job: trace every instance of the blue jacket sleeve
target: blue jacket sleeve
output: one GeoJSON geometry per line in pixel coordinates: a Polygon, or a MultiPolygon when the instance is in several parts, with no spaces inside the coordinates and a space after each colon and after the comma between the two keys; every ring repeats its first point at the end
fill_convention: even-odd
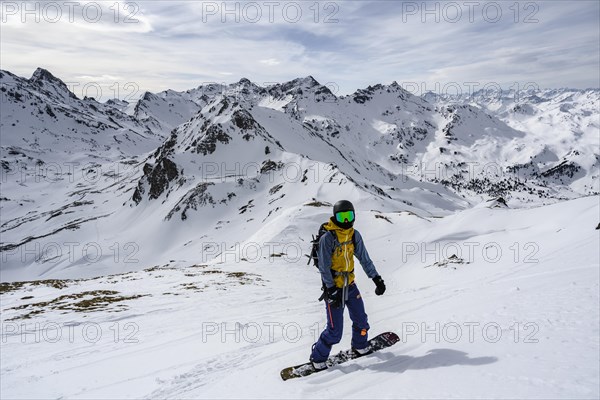
{"type": "Polygon", "coordinates": [[[362,237],[359,232],[355,229],[355,244],[354,255],[359,259],[360,263],[368,277],[372,279],[378,275],[379,275],[371,259],[370,258],[363,241],[362,237]]]}
{"type": "Polygon", "coordinates": [[[333,278],[331,272],[331,267],[333,250],[334,244],[334,239],[331,232],[326,232],[321,238],[319,242],[318,259],[318,265],[321,275],[323,281],[328,288],[333,287],[334,283],[333,278]]]}

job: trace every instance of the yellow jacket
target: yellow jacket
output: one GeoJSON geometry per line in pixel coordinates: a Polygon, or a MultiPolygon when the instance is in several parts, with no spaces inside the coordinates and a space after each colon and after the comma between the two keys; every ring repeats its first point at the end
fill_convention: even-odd
{"type": "Polygon", "coordinates": [[[347,285],[353,284],[355,278],[354,269],[354,255],[358,258],[362,267],[369,278],[373,278],[378,275],[377,271],[367,251],[359,231],[352,228],[348,229],[344,229],[339,227],[330,219],[324,227],[328,232],[322,235],[319,242],[318,259],[318,265],[323,282],[326,287],[336,286],[340,288],[344,286],[344,279],[347,275],[347,285]]]}
{"type": "Polygon", "coordinates": [[[336,225],[330,220],[324,228],[334,234],[336,238],[332,251],[330,269],[334,271],[333,279],[336,286],[339,287],[344,287],[344,278],[347,272],[348,279],[347,286],[353,283],[355,278],[354,271],[354,243],[353,238],[354,232],[354,228],[346,229],[342,229],[336,225]]]}

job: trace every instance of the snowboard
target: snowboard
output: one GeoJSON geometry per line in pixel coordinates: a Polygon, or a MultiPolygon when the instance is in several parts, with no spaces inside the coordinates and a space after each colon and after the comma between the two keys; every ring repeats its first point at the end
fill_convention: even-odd
{"type": "MultiPolygon", "coordinates": [[[[371,347],[370,351],[367,353],[362,355],[357,353],[351,349],[339,352],[337,355],[330,356],[326,362],[329,368],[336,365],[341,364],[347,361],[368,355],[385,348],[392,346],[400,340],[397,334],[390,332],[385,332],[369,340],[368,342],[371,347]]],[[[326,370],[316,370],[310,362],[283,369],[280,374],[284,381],[289,379],[311,375],[311,374],[326,370]]]]}

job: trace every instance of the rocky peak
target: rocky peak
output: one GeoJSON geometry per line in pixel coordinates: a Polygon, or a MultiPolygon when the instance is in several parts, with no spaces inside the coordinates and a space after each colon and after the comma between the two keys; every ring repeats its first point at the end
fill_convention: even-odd
{"type": "Polygon", "coordinates": [[[46,81],[50,82],[63,83],[60,79],[57,78],[48,71],[48,70],[38,67],[34,72],[30,80],[31,82],[35,83],[41,81],[46,81]]]}
{"type": "Polygon", "coordinates": [[[386,85],[380,84],[370,85],[364,89],[359,89],[349,96],[358,104],[363,104],[369,101],[376,95],[383,93],[399,93],[399,95],[403,100],[413,95],[404,89],[395,81],[390,85],[386,85]]]}
{"type": "Polygon", "coordinates": [[[158,99],[158,96],[148,91],[147,91],[143,94],[142,99],[142,100],[149,101],[154,101],[158,99]]]}
{"type": "Polygon", "coordinates": [[[308,86],[312,87],[313,86],[319,86],[320,84],[313,76],[309,75],[307,77],[303,78],[301,78],[301,82],[308,86]]]}
{"type": "Polygon", "coordinates": [[[304,78],[297,78],[291,81],[286,82],[280,85],[280,89],[284,92],[296,92],[300,91],[300,92],[304,89],[308,89],[316,87],[321,85],[310,75],[304,78]]]}
{"type": "Polygon", "coordinates": [[[48,85],[53,86],[61,91],[65,91],[68,96],[72,98],[76,98],[75,94],[70,91],[67,86],[63,81],[51,74],[48,70],[38,67],[33,74],[29,81],[31,83],[41,87],[48,86],[48,85]]]}

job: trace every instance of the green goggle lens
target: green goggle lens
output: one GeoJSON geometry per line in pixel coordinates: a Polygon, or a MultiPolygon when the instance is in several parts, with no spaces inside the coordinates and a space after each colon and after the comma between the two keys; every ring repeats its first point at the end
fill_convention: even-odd
{"type": "Polygon", "coordinates": [[[354,212],[355,211],[344,211],[336,213],[336,220],[341,223],[344,223],[347,219],[347,222],[353,222],[355,217],[354,212]]]}

